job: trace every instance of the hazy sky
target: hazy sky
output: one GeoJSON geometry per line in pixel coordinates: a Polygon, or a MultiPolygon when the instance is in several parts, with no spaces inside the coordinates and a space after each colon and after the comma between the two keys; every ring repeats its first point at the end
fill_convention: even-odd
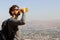
{"type": "Polygon", "coordinates": [[[34,20],[60,20],[60,0],[1,0],[0,3],[0,21],[2,21],[9,18],[10,17],[9,13],[9,9],[12,5],[16,4],[21,8],[27,7],[29,10],[30,11],[26,14],[27,16],[26,15],[27,18],[25,19],[29,21],[34,20]]]}

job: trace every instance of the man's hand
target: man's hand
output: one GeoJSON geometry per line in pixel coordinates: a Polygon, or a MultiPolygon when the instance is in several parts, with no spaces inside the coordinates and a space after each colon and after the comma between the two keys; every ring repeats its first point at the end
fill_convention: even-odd
{"type": "Polygon", "coordinates": [[[24,13],[24,10],[21,9],[21,12],[24,13]]]}

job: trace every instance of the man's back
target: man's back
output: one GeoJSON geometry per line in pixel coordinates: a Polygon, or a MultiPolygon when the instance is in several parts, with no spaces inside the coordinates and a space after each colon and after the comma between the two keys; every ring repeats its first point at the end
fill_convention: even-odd
{"type": "Polygon", "coordinates": [[[20,21],[16,21],[15,19],[10,18],[6,20],[2,23],[2,31],[7,40],[13,40],[13,37],[14,39],[16,32],[18,31],[18,27],[19,23],[21,25],[25,24],[23,23],[19,20],[20,21]]]}
{"type": "Polygon", "coordinates": [[[5,21],[4,21],[2,25],[2,32],[4,35],[6,39],[7,40],[13,40],[14,36],[16,33],[17,30],[18,32],[18,28],[17,25],[14,25],[12,26],[13,21],[12,23],[10,19],[9,19],[5,21]]]}

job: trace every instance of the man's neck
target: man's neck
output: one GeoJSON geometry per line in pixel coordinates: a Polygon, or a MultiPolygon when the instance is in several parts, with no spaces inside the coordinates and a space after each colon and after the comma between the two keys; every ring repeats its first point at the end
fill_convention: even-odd
{"type": "Polygon", "coordinates": [[[14,15],[11,17],[17,20],[18,16],[14,15]]]}

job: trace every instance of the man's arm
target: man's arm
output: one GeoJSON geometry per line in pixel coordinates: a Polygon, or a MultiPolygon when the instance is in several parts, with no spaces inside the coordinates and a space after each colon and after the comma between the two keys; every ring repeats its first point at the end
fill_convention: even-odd
{"type": "Polygon", "coordinates": [[[25,13],[23,11],[21,21],[24,25],[25,23],[25,18],[26,20],[25,15],[25,13]]]}
{"type": "Polygon", "coordinates": [[[9,21],[11,22],[8,22],[12,25],[24,25],[25,23],[25,16],[26,16],[24,12],[22,14],[21,20],[17,20],[13,19],[9,21]]]}

